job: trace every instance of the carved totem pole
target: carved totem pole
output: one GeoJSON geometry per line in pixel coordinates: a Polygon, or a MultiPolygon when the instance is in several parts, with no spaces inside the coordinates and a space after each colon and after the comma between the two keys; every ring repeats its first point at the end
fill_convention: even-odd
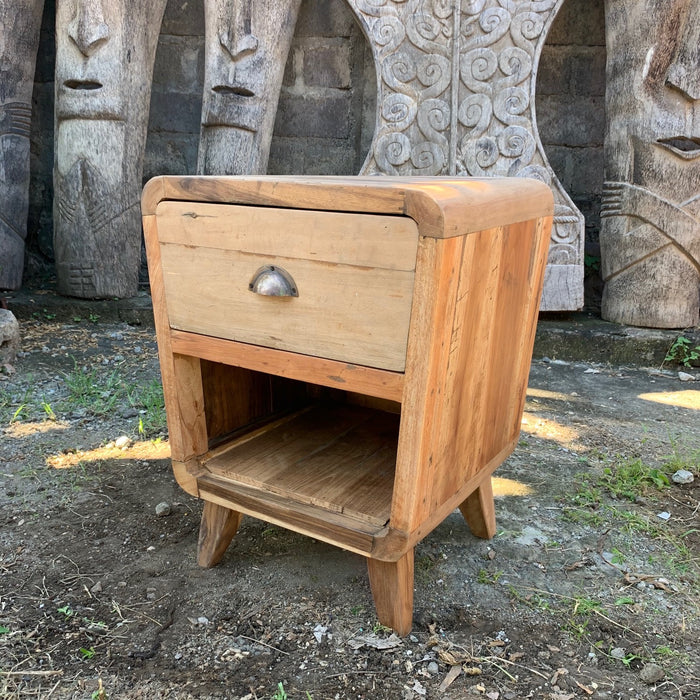
{"type": "Polygon", "coordinates": [[[681,328],[698,325],[700,310],[700,0],[606,0],[607,68],[607,97],[606,172],[601,231],[602,272],[605,283],[602,305],[602,318],[631,325],[665,328],[681,328]]]}
{"type": "Polygon", "coordinates": [[[540,179],[552,188],[555,198],[555,216],[541,310],[575,310],[583,305],[583,218],[555,176],[547,160],[538,134],[535,111],[535,86],[539,59],[549,29],[564,0],[347,0],[362,24],[371,46],[378,75],[378,111],[374,140],[362,172],[401,175],[525,176],[540,179]]]}
{"type": "Polygon", "coordinates": [[[86,298],[129,297],[137,292],[141,245],[140,200],[143,155],[145,144],[153,67],[158,37],[166,0],[62,0],[57,3],[56,26],[54,213],[54,243],[59,293],[86,298]]]}
{"type": "Polygon", "coordinates": [[[31,104],[35,65],[44,0],[0,0],[0,289],[18,289],[22,282],[28,205],[31,104]]]}
{"type": "Polygon", "coordinates": [[[201,131],[198,155],[198,172],[205,174],[265,174],[282,78],[296,23],[300,0],[205,0],[205,68],[201,131]]]}

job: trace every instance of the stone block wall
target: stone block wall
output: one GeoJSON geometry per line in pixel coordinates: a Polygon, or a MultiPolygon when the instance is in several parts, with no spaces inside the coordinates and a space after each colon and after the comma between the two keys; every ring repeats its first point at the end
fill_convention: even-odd
{"type": "Polygon", "coordinates": [[[541,56],[536,88],[536,104],[539,133],[552,168],[586,219],[586,252],[594,256],[598,256],[597,237],[600,226],[600,199],[602,190],[604,169],[603,147],[605,128],[605,70],[606,56],[603,0],[568,0],[562,7],[552,26],[541,56]]]}
{"type": "MultiPolygon", "coordinates": [[[[276,121],[268,171],[274,174],[351,174],[359,171],[368,151],[375,126],[376,74],[366,39],[344,0],[302,0],[301,11],[285,74],[276,121]]],[[[605,51],[603,0],[567,0],[555,21],[541,56],[537,82],[537,117],[540,136],[554,170],[587,220],[587,247],[596,255],[603,170],[605,51]]],[[[168,0],[155,63],[144,177],[160,174],[195,173],[204,57],[203,32],[204,20],[201,0],[168,0]]],[[[53,27],[56,0],[46,0],[34,95],[34,120],[32,132],[32,174],[30,202],[27,285],[43,270],[50,272],[53,148],[53,27]]]]}

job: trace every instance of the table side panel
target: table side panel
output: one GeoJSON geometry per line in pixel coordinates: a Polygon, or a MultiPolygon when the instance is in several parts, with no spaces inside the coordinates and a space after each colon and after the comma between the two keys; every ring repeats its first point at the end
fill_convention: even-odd
{"type": "MultiPolygon", "coordinates": [[[[431,266],[417,268],[417,290],[422,288],[424,273],[450,296],[443,297],[442,307],[424,310],[428,323],[418,337],[409,338],[403,421],[399,441],[395,499],[392,511],[392,526],[411,532],[434,513],[485,466],[515,442],[519,431],[543,278],[551,218],[498,227],[464,237],[462,249],[435,251],[431,266]]],[[[418,321],[415,310],[412,324],[418,321]]],[[[438,248],[449,242],[438,242],[438,248]]]]}

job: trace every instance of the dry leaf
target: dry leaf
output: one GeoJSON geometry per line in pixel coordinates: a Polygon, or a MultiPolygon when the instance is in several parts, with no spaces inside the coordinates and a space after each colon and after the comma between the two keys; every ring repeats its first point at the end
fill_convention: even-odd
{"type": "Polygon", "coordinates": [[[589,695],[592,695],[594,692],[594,690],[589,688],[586,686],[577,681],[575,681],[577,686],[589,695]]]}
{"type": "Polygon", "coordinates": [[[460,674],[462,670],[460,666],[453,666],[449,671],[441,683],[438,689],[438,693],[444,693],[454,681],[460,674]]]}

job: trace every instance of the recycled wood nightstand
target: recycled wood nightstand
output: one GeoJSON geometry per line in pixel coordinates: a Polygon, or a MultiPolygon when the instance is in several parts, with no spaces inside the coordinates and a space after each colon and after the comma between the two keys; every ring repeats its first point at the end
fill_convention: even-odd
{"type": "Polygon", "coordinates": [[[199,564],[207,568],[219,562],[245,513],[367,556],[370,583],[380,622],[407,635],[413,620],[413,547],[458,506],[475,536],[490,538],[496,532],[490,474],[513,450],[519,434],[552,218],[552,194],[544,184],[526,179],[194,177],[163,176],[147,183],[142,200],[151,286],[174,471],[182,489],[205,500],[198,548],[199,564]]]}

